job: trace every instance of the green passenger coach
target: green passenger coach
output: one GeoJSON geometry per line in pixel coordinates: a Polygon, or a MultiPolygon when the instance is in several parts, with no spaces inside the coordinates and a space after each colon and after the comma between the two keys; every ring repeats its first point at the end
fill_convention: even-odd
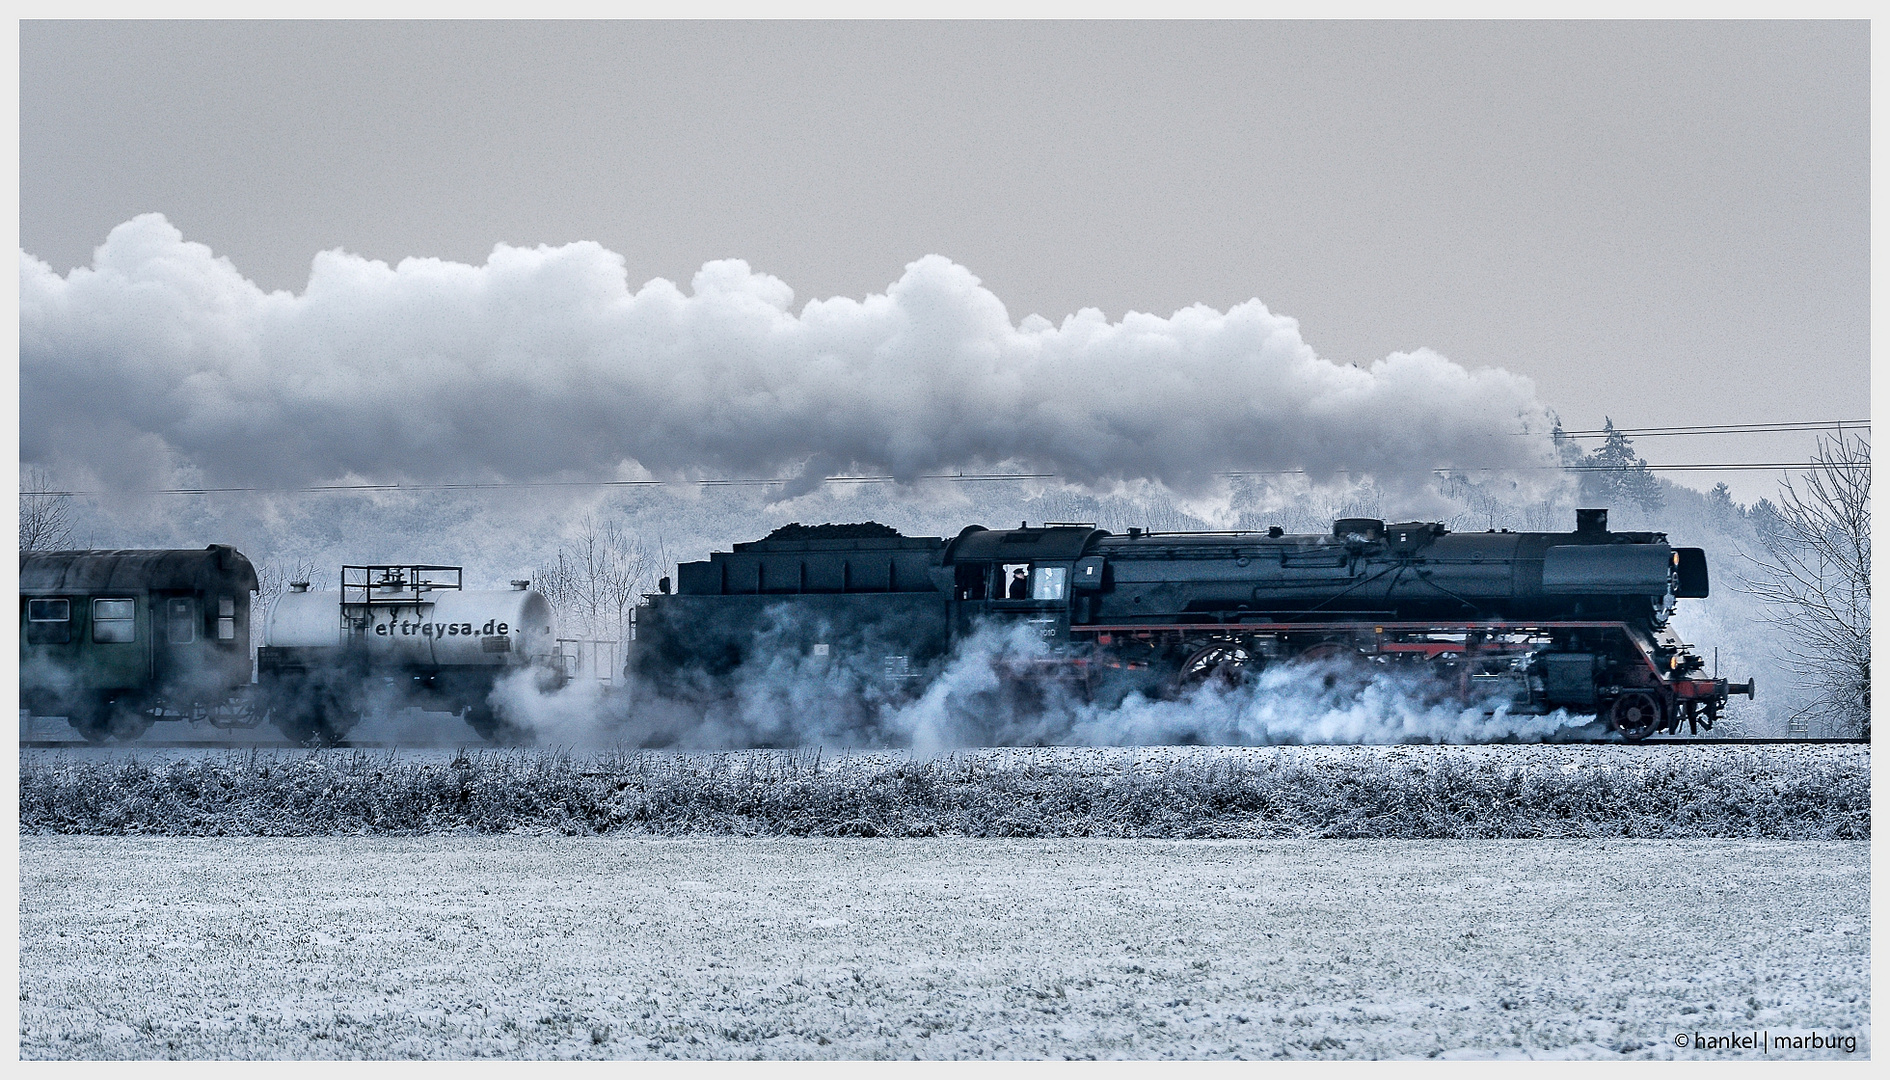
{"type": "Polygon", "coordinates": [[[250,726],[250,598],[259,585],[251,561],[229,545],[213,545],[201,550],[88,550],[21,553],[20,560],[20,707],[35,715],[62,716],[89,741],[136,738],[158,719],[208,720],[221,726],[250,726]]]}

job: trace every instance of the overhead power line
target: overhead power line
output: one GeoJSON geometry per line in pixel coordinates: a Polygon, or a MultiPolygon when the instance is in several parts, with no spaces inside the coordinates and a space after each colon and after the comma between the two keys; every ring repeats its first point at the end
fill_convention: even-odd
{"type": "MultiPolygon", "coordinates": [[[[197,495],[224,494],[289,494],[351,492],[447,491],[464,490],[683,486],[724,487],[786,485],[804,482],[804,477],[779,478],[714,478],[695,480],[512,481],[427,484],[371,483],[276,487],[248,486],[157,489],[132,489],[116,492],[100,490],[55,490],[19,493],[23,496],[68,497],[118,494],[197,495]]],[[[962,483],[1061,478],[1060,474],[1040,473],[971,474],[923,474],[912,479],[962,483]]],[[[900,483],[898,476],[878,476],[839,476],[820,478],[817,483],[900,483]]]]}
{"type": "MultiPolygon", "coordinates": [[[[1810,432],[1843,429],[1868,429],[1871,425],[1869,419],[1855,420],[1807,421],[1752,424],[1692,425],[1672,425],[1636,428],[1615,428],[1612,433],[1627,437],[1637,438],[1671,436],[1810,432]]],[[[1586,438],[1605,437],[1610,433],[1605,429],[1564,430],[1561,435],[1566,438],[1586,438]]]]}
{"type": "MultiPolygon", "coordinates": [[[[724,487],[782,486],[804,482],[802,477],[782,478],[722,478],[687,481],[641,480],[453,483],[439,484],[338,484],[297,487],[271,487],[253,486],[127,490],[116,492],[101,490],[55,490],[20,493],[21,497],[84,497],[118,494],[190,495],[241,494],[290,494],[566,488],[651,487],[675,486],[724,487]]],[[[1709,462],[1689,464],[1644,464],[1651,472],[1720,472],[1805,470],[1815,467],[1815,462],[1709,462]]],[[[1441,468],[1428,470],[1436,475],[1538,471],[1589,473],[1625,471],[1623,467],[1594,465],[1524,466],[1441,468]]],[[[1063,479],[1060,473],[996,473],[992,474],[925,474],[912,479],[968,483],[1063,479]]],[[[822,477],[820,484],[875,484],[903,482],[899,477],[888,475],[822,477]]],[[[1308,469],[1231,471],[1216,474],[1225,477],[1308,475],[1308,469]]]]}
{"type": "MultiPolygon", "coordinates": [[[[782,486],[807,482],[805,477],[709,478],[694,480],[508,481],[423,484],[365,483],[275,487],[261,486],[199,487],[114,491],[94,490],[60,490],[20,493],[22,497],[80,497],[119,494],[195,495],[467,491],[472,490],[694,486],[703,487],[753,487],[782,486]]],[[[1853,420],[1800,421],[1747,424],[1695,425],[1613,429],[1616,434],[1632,437],[1727,434],[1750,434],[1870,428],[1868,418],[1853,420]]],[[[1654,472],[1720,472],[1805,470],[1816,466],[1807,462],[1710,462],[1687,464],[1653,464],[1642,462],[1638,466],[1654,472]]],[[[1063,479],[1056,473],[952,473],[921,474],[911,480],[938,480],[955,483],[972,483],[1063,479]]],[[[1580,464],[1560,465],[1446,468],[1429,470],[1435,474],[1537,471],[1596,472],[1622,471],[1622,466],[1580,464]]],[[[891,474],[823,477],[818,484],[877,484],[907,482],[891,474]]],[[[1222,477],[1307,475],[1308,469],[1224,471],[1222,477]]],[[[1568,439],[1606,436],[1606,428],[1562,432],[1568,439]]]]}
{"type": "MultiPolygon", "coordinates": [[[[1762,462],[1758,463],[1717,462],[1692,464],[1659,464],[1639,463],[1634,467],[1656,472],[1806,470],[1817,466],[1812,462],[1762,462]]],[[[1539,465],[1525,466],[1439,468],[1429,471],[1441,475],[1471,473],[1493,473],[1539,471],[1598,473],[1629,471],[1625,466],[1593,465],[1539,465]]],[[[1293,470],[1243,471],[1218,474],[1231,477],[1240,476],[1294,475],[1305,474],[1307,469],[1293,470]]]]}

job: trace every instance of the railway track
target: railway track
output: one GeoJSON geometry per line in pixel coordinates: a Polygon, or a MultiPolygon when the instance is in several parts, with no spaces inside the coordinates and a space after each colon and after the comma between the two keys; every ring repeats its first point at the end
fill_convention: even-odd
{"type": "MultiPolygon", "coordinates": [[[[1753,738],[1668,737],[1644,739],[1639,745],[1770,745],[1815,744],[1821,745],[1854,744],[1868,745],[1870,740],[1866,738],[1753,738]]],[[[1614,742],[1603,740],[1595,740],[1583,744],[1588,745],[1630,745],[1623,742],[1614,742]]]]}
{"type": "MultiPolygon", "coordinates": [[[[1637,743],[1629,743],[1623,740],[1579,740],[1539,743],[1493,743],[1476,745],[1600,746],[1770,745],[1868,745],[1870,740],[1863,738],[1736,738],[1682,737],[1678,738],[1650,738],[1637,743]]],[[[243,749],[296,750],[305,748],[288,742],[221,743],[205,741],[167,740],[104,744],[103,749],[243,749]]],[[[432,745],[386,741],[359,741],[349,740],[334,749],[516,749],[481,743],[432,745]]],[[[80,740],[20,740],[21,749],[85,748],[93,745],[80,740]]],[[[1398,744],[1403,745],[1434,745],[1430,744],[1398,744]]]]}

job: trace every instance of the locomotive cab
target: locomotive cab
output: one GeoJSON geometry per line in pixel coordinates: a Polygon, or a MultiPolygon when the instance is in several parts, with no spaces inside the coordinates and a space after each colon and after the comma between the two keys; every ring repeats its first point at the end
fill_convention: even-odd
{"type": "Polygon", "coordinates": [[[1045,642],[1060,645],[1069,642],[1071,623],[1084,621],[1091,613],[1091,599],[1102,582],[1105,566],[1103,558],[1088,554],[1094,540],[1110,534],[1088,525],[1047,525],[1036,529],[1023,526],[1013,530],[991,530],[978,526],[967,527],[942,551],[941,562],[955,584],[952,600],[954,627],[962,634],[981,621],[1028,623],[1045,642]]]}

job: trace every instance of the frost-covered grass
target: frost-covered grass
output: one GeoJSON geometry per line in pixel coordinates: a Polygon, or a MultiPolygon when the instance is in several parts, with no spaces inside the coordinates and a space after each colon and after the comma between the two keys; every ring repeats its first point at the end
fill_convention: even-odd
{"type": "Polygon", "coordinates": [[[230,838],[24,836],[20,841],[20,1056],[27,1058],[519,1057],[1490,1057],[1763,1059],[1870,1056],[1869,844],[1858,842],[1706,841],[1193,841],[431,836],[408,837],[230,838]],[[1675,1034],[1731,1030],[1853,1036],[1856,1052],[1697,1051],[1675,1047],[1675,1034]]]}
{"type": "Polygon", "coordinates": [[[472,752],[430,759],[363,751],[267,752],[186,758],[50,756],[23,760],[19,785],[23,833],[283,836],[538,831],[566,834],[1230,838],[1686,838],[1867,839],[1869,835],[1869,747],[1536,747],[1488,747],[1058,749],[974,751],[927,759],[892,753],[835,756],[813,751],[694,755],[641,752],[589,756],[527,751],[472,752]]]}

